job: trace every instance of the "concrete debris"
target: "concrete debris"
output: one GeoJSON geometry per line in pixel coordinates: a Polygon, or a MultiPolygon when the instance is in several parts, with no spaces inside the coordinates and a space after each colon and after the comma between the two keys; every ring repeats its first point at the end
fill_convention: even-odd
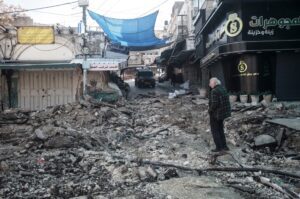
{"type": "Polygon", "coordinates": [[[279,107],[270,104],[266,107],[260,105],[250,106],[236,103],[232,107],[233,115],[225,121],[226,136],[230,150],[227,154],[212,156],[209,150],[215,147],[209,130],[208,101],[197,96],[186,93],[170,100],[166,96],[142,95],[131,101],[121,99],[114,104],[110,104],[88,98],[77,103],[55,106],[39,111],[10,110],[0,114],[0,198],[67,198],[80,199],[91,198],[95,199],[122,198],[153,198],[157,199],[170,198],[285,198],[299,194],[299,177],[300,134],[296,129],[284,127],[266,121],[275,118],[296,118],[300,116],[300,112],[290,106],[279,107]],[[262,168],[295,173],[295,179],[283,174],[262,172],[262,168]],[[203,168],[202,172],[183,168],[203,168]],[[146,164],[159,161],[165,164],[146,164]],[[214,168],[214,172],[208,172],[209,168],[214,168]]]}
{"type": "Polygon", "coordinates": [[[288,128],[294,129],[295,130],[300,131],[300,118],[280,118],[276,119],[268,120],[266,121],[268,122],[284,126],[288,128]]]}
{"type": "Polygon", "coordinates": [[[268,146],[272,145],[277,144],[277,142],[275,138],[269,135],[262,134],[264,135],[260,135],[254,138],[255,146],[258,147],[264,146],[268,146]]]}
{"type": "Polygon", "coordinates": [[[173,99],[179,96],[186,94],[186,90],[182,89],[178,90],[174,90],[176,91],[172,93],[169,93],[169,97],[167,98],[172,99],[173,99]]]}

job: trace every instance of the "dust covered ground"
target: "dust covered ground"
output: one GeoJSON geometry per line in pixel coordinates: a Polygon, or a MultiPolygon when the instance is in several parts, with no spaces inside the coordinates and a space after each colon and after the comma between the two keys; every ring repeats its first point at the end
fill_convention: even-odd
{"type": "Polygon", "coordinates": [[[227,141],[231,150],[224,154],[213,154],[209,152],[214,146],[211,136],[208,120],[208,101],[196,95],[186,95],[173,99],[168,99],[164,96],[142,95],[130,101],[121,100],[114,104],[109,104],[86,101],[54,107],[41,111],[9,110],[0,114],[0,198],[93,198],[97,199],[114,198],[140,199],[145,198],[169,199],[184,198],[189,199],[214,198],[298,198],[300,191],[300,136],[299,131],[266,122],[268,119],[284,117],[296,118],[300,116],[299,105],[288,106],[281,103],[273,104],[267,107],[261,106],[247,106],[240,104],[233,104],[233,115],[225,123],[227,141]],[[272,171],[282,171],[287,173],[276,173],[272,171]],[[259,169],[270,169],[265,171],[259,169]]]}

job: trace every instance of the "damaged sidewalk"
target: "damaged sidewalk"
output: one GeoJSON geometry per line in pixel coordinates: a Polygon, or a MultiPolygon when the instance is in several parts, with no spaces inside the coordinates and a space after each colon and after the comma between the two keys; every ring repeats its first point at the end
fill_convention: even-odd
{"type": "Polygon", "coordinates": [[[240,104],[233,104],[233,116],[225,122],[227,138],[231,151],[220,156],[209,152],[214,145],[209,131],[208,102],[196,95],[183,95],[170,100],[165,96],[148,95],[145,97],[141,96],[131,101],[121,99],[113,104],[89,100],[52,107],[40,111],[8,110],[0,114],[0,198],[75,198],[79,199],[92,198],[98,199],[113,198],[137,199],[144,198],[170,199],[191,198],[299,198],[300,188],[300,130],[269,122],[276,118],[300,118],[299,105],[285,105],[279,102],[266,107],[259,105],[250,107],[240,104]]]}

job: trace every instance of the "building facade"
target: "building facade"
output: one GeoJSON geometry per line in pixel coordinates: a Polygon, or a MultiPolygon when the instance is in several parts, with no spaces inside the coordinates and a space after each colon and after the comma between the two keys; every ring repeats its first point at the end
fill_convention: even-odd
{"type": "Polygon", "coordinates": [[[31,44],[19,43],[16,27],[2,27],[6,30],[2,30],[0,34],[2,38],[0,42],[1,49],[0,56],[1,61],[0,66],[1,73],[0,77],[1,85],[1,105],[2,109],[9,108],[40,109],[50,106],[72,102],[76,100],[78,82],[81,77],[80,72],[78,69],[79,65],[69,63],[75,56],[75,54],[80,52],[80,43],[78,43],[78,36],[70,32],[69,28],[61,29],[52,28],[55,33],[54,43],[50,44],[33,45],[31,44]]]}
{"type": "Polygon", "coordinates": [[[195,36],[194,32],[193,19],[195,12],[194,2],[191,0],[186,0],[183,2],[175,2],[172,11],[171,19],[167,26],[167,35],[172,43],[169,48],[165,49],[161,54],[160,59],[160,64],[166,68],[168,79],[175,79],[176,83],[181,83],[189,80],[193,84],[198,84],[199,82],[200,70],[196,60],[194,60],[195,46],[195,36]]]}
{"type": "Polygon", "coordinates": [[[280,100],[300,100],[300,93],[298,87],[294,85],[300,85],[297,78],[300,73],[300,60],[299,56],[300,44],[300,25],[299,10],[300,2],[296,0],[270,0],[266,1],[252,0],[216,0],[212,1],[205,1],[194,21],[196,38],[195,42],[196,48],[196,57],[200,62],[200,67],[202,71],[202,87],[207,89],[209,77],[218,77],[230,92],[236,92],[248,94],[257,94],[267,92],[272,92],[280,100]]]}
{"type": "MultiPolygon", "coordinates": [[[[37,110],[42,109],[46,107],[74,102],[83,96],[83,69],[87,69],[86,86],[96,85],[98,90],[105,89],[108,85],[108,79],[109,73],[105,71],[119,70],[120,64],[126,64],[127,57],[114,52],[108,54],[112,59],[107,58],[103,50],[106,45],[102,45],[105,40],[103,32],[97,32],[93,31],[89,32],[87,41],[90,51],[87,57],[87,64],[83,64],[84,55],[82,49],[83,42],[82,35],[77,33],[75,28],[56,26],[34,26],[29,23],[28,30],[34,32],[30,35],[25,35],[17,34],[19,28],[14,26],[8,27],[0,26],[0,95],[1,109],[14,108],[19,108],[37,110]],[[36,29],[42,33],[44,28],[49,30],[51,34],[44,35],[40,41],[35,43],[22,43],[21,40],[31,38],[40,38],[34,31],[36,29]],[[48,37],[54,39],[49,43],[43,43],[48,37]]],[[[33,21],[27,20],[30,23],[33,21]]]]}

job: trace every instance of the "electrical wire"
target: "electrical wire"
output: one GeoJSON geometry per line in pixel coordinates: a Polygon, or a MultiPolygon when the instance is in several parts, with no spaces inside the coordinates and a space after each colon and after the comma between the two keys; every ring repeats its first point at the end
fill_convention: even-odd
{"type": "Polygon", "coordinates": [[[55,13],[49,12],[37,11],[33,11],[31,12],[36,12],[46,14],[48,14],[60,16],[71,16],[75,15],[82,14],[82,12],[80,12],[69,14],[65,14],[55,13]]]}
{"type": "Polygon", "coordinates": [[[104,2],[98,6],[96,10],[98,10],[106,4],[109,0],[104,0],[104,2]]]}
{"type": "Polygon", "coordinates": [[[107,12],[108,12],[116,5],[121,1],[119,0],[118,0],[112,5],[114,6],[112,6],[103,13],[104,16],[107,12]]]}
{"type": "Polygon", "coordinates": [[[157,9],[164,4],[170,0],[166,0],[164,1],[158,5],[143,13],[138,17],[140,17],[144,16],[148,13],[153,11],[157,9]]]}
{"type": "MultiPolygon", "coordinates": [[[[126,12],[135,11],[135,13],[138,13],[141,9],[141,7],[134,7],[136,8],[132,8],[123,10],[116,11],[112,11],[112,13],[122,13],[126,12]]],[[[152,11],[157,9],[158,8],[162,5],[166,3],[166,2],[170,0],[166,0],[164,1],[158,5],[150,9],[142,14],[138,15],[138,17],[140,17],[144,16],[148,13],[152,11]]],[[[105,13],[103,15],[108,12],[109,11],[105,11],[105,13]]],[[[135,16],[134,18],[136,18],[135,16]]]]}
{"type": "Polygon", "coordinates": [[[45,52],[49,51],[53,51],[65,46],[66,47],[67,47],[66,43],[67,44],[72,41],[69,39],[67,39],[65,43],[61,44],[57,43],[54,43],[60,45],[60,46],[50,49],[42,49],[38,48],[36,44],[31,45],[31,47],[35,48],[36,50],[43,51],[47,51],[45,52]]]}
{"type": "Polygon", "coordinates": [[[5,12],[0,13],[0,15],[6,14],[19,13],[25,12],[38,10],[51,8],[56,7],[67,5],[71,4],[78,3],[78,1],[74,1],[72,2],[65,3],[49,6],[36,8],[28,9],[21,10],[17,11],[13,11],[5,12]]]}
{"type": "Polygon", "coordinates": [[[111,10],[110,13],[114,13],[121,14],[119,13],[129,12],[133,11],[138,12],[141,10],[141,6],[137,7],[121,10],[111,10]]]}

